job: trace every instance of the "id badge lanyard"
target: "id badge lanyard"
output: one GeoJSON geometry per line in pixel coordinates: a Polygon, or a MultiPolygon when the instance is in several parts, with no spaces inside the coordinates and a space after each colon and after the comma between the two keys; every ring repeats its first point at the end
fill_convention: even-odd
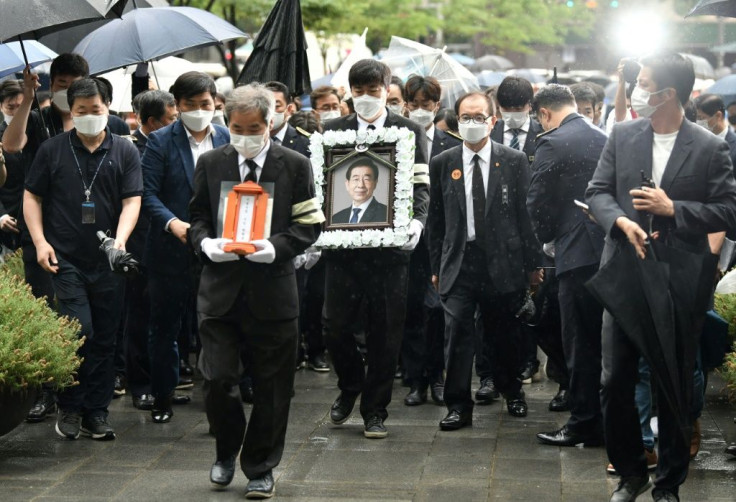
{"type": "Polygon", "coordinates": [[[68,141],[78,169],[84,190],[85,201],[82,202],[82,224],[94,224],[96,220],[95,215],[95,203],[90,200],[94,183],[98,175],[109,150],[105,151],[104,155],[99,163],[89,186],[87,186],[84,175],[82,171],[74,148],[71,141],[71,134],[68,141]]]}

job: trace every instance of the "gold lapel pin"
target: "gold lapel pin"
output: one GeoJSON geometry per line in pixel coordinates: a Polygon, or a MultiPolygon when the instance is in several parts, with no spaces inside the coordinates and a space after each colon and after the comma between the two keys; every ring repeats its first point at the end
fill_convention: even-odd
{"type": "Polygon", "coordinates": [[[462,174],[461,170],[457,169],[456,169],[452,171],[451,176],[453,180],[457,180],[461,178],[462,174]]]}

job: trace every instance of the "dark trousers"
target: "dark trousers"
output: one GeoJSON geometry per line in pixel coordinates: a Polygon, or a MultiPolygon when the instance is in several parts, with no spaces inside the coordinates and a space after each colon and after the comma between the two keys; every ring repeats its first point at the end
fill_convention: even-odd
{"type": "Polygon", "coordinates": [[[568,271],[558,276],[559,284],[559,301],[562,326],[562,339],[569,377],[569,388],[568,399],[570,406],[571,415],[567,423],[568,428],[579,434],[591,434],[601,432],[600,389],[601,359],[601,334],[602,308],[585,287],[585,283],[596,273],[598,266],[594,265],[568,271]]]}
{"type": "Polygon", "coordinates": [[[422,239],[411,255],[408,272],[408,286],[406,316],[401,351],[401,359],[406,378],[415,386],[426,386],[429,382],[441,381],[443,368],[444,317],[440,305],[432,313],[431,305],[437,302],[432,297],[436,295],[431,284],[431,271],[429,261],[429,255],[425,241],[422,239]]]}
{"type": "Polygon", "coordinates": [[[524,295],[523,291],[502,295],[494,288],[485,264],[485,254],[473,244],[467,246],[460,272],[449,293],[443,299],[446,326],[445,333],[445,352],[446,374],[444,396],[448,410],[455,410],[463,413],[472,411],[475,402],[471,399],[471,382],[476,332],[475,315],[478,308],[482,319],[484,335],[483,344],[492,344],[496,357],[493,367],[493,379],[498,390],[506,396],[516,396],[521,390],[518,367],[519,353],[518,349],[520,322],[515,316],[524,295]]]}
{"type": "Polygon", "coordinates": [[[123,319],[117,337],[115,367],[116,373],[126,375],[128,388],[132,394],[138,396],[151,393],[151,387],[150,366],[148,352],[149,325],[150,319],[150,302],[146,273],[142,272],[127,279],[125,294],[123,319]]]}
{"type": "Polygon", "coordinates": [[[559,281],[556,276],[554,269],[545,269],[544,281],[537,291],[535,297],[535,302],[540,312],[538,321],[529,328],[535,331],[538,345],[548,357],[546,367],[547,377],[558,383],[562,389],[569,389],[569,379],[562,341],[560,308],[559,301],[559,281]]]}
{"type": "Polygon", "coordinates": [[[179,359],[178,340],[182,327],[182,323],[188,321],[187,312],[193,294],[192,283],[189,270],[184,270],[178,275],[158,274],[151,270],[148,283],[150,299],[150,325],[148,345],[149,358],[151,370],[151,393],[157,398],[165,398],[173,393],[179,379],[179,359]]]}
{"type": "MultiPolygon", "coordinates": [[[[639,414],[635,402],[635,388],[638,378],[639,352],[607,311],[604,311],[602,325],[602,379],[601,402],[608,457],[619,474],[623,477],[638,476],[643,477],[648,473],[639,421],[639,414]]],[[[686,480],[689,461],[689,445],[678,425],[677,420],[667,403],[660,403],[658,409],[659,446],[658,450],[659,458],[656,472],[655,489],[664,489],[677,493],[680,485],[686,480]]],[[[657,389],[658,398],[665,395],[661,390],[657,389]]],[[[688,439],[691,433],[687,432],[688,439]]]]}
{"type": "Polygon", "coordinates": [[[59,269],[57,274],[53,276],[53,286],[57,299],[59,313],[76,319],[81,323],[80,335],[87,338],[78,353],[83,360],[78,371],[79,385],[69,387],[60,392],[58,398],[59,407],[66,412],[82,413],[86,416],[107,416],[107,409],[113,395],[114,383],[114,373],[113,362],[115,343],[115,336],[120,322],[124,289],[123,277],[112,272],[106,262],[88,270],[84,270],[73,265],[57,254],[59,269]]]}
{"type": "Polygon", "coordinates": [[[354,395],[361,394],[360,412],[365,422],[375,415],[385,420],[388,415],[386,408],[391,400],[393,381],[397,364],[404,324],[408,265],[403,263],[385,263],[379,259],[361,259],[362,251],[356,249],[353,261],[328,260],[326,264],[324,323],[326,330],[326,341],[338,379],[338,386],[343,393],[354,395]],[[359,315],[363,299],[367,310],[365,330],[367,372],[355,339],[353,325],[359,315]]]}
{"type": "Polygon", "coordinates": [[[297,272],[297,280],[300,287],[300,317],[299,321],[300,327],[299,331],[303,335],[306,348],[307,357],[311,358],[323,355],[326,347],[324,339],[322,321],[322,313],[324,304],[325,288],[325,259],[320,259],[309,271],[301,267],[297,272]]]}
{"type": "Polygon", "coordinates": [[[39,298],[46,298],[47,302],[51,305],[54,297],[54,288],[51,275],[40,266],[37,261],[37,256],[35,246],[31,243],[24,243],[22,247],[25,279],[30,286],[34,297],[39,298]]]}
{"type": "Polygon", "coordinates": [[[206,410],[209,422],[215,430],[217,459],[225,459],[240,452],[241,467],[246,476],[251,479],[262,475],[279,464],[283,453],[293,384],[296,346],[298,337],[297,320],[265,321],[256,319],[241,295],[226,316],[216,317],[199,313],[199,332],[202,345],[199,366],[205,379],[204,392],[206,410]],[[253,385],[254,399],[249,425],[246,421],[238,385],[241,378],[241,348],[243,344],[248,355],[253,385]]]}

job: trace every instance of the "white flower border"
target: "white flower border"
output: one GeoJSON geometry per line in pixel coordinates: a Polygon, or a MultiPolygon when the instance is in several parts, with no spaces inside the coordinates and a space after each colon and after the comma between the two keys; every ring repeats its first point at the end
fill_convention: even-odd
{"type": "Polygon", "coordinates": [[[332,230],[323,230],[314,246],[323,249],[356,248],[400,247],[409,240],[408,231],[412,216],[413,198],[413,184],[415,149],[415,133],[407,128],[391,127],[371,130],[363,130],[327,131],[322,134],[318,133],[312,134],[310,140],[311,159],[316,195],[320,205],[324,206],[325,164],[325,148],[352,146],[362,144],[369,145],[385,143],[396,143],[396,168],[393,206],[394,212],[393,227],[380,229],[332,230]]]}

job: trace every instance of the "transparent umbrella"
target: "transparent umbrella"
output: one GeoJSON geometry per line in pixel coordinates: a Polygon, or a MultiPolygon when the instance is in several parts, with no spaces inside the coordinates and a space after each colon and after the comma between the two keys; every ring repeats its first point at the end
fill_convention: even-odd
{"type": "Polygon", "coordinates": [[[438,80],[442,88],[441,106],[451,108],[459,97],[468,92],[480,89],[477,77],[445,52],[445,49],[437,49],[400,37],[392,36],[389,47],[381,60],[391,68],[392,74],[406,81],[411,75],[432,76],[438,80]]]}

